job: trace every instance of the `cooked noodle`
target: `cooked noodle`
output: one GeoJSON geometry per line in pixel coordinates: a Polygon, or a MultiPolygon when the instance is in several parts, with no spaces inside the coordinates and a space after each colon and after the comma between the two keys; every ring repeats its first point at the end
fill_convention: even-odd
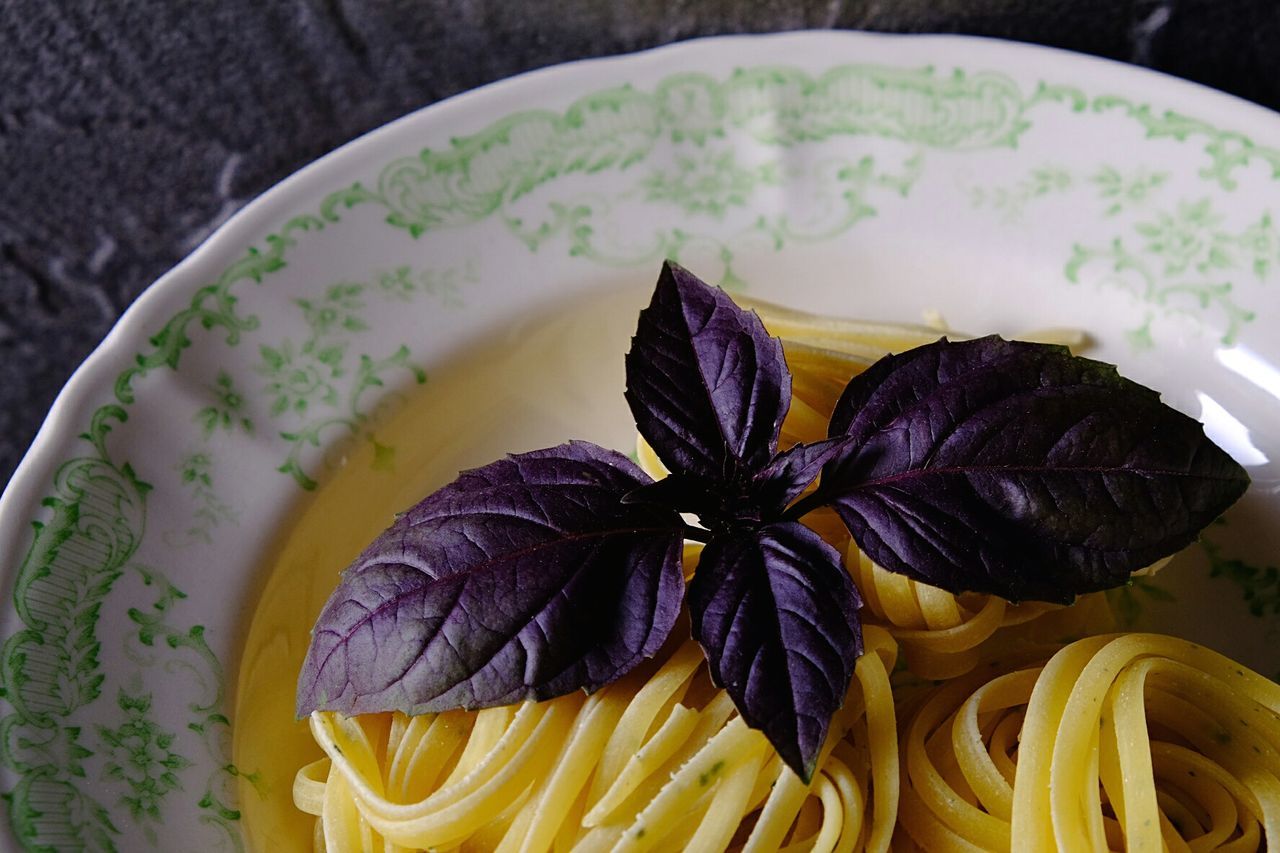
{"type": "Polygon", "coordinates": [[[397,713],[348,717],[324,711],[312,714],[311,731],[327,756],[299,771],[293,795],[299,808],[317,816],[316,849],[386,851],[431,849],[625,851],[658,849],[771,851],[781,849],[843,851],[888,849],[897,813],[898,761],[893,701],[889,681],[897,649],[887,633],[870,627],[849,696],[837,716],[810,786],[784,767],[763,736],[744,724],[726,693],[711,686],[701,649],[692,640],[676,646],[654,666],[625,678],[589,696],[578,693],[539,703],[410,717],[397,713]]]}
{"type": "Polygon", "coordinates": [[[978,672],[946,683],[917,698],[915,711],[904,723],[900,744],[903,767],[900,816],[895,849],[1010,851],[1016,838],[1018,851],[1083,850],[1255,851],[1280,835],[1280,686],[1207,649],[1180,639],[1150,634],[1092,636],[1064,647],[1042,666],[978,672]]]}
{"type": "MultiPolygon", "coordinates": [[[[579,692],[545,702],[416,716],[312,714],[310,730],[326,756],[298,771],[293,793],[298,808],[316,817],[314,847],[334,853],[417,851],[843,851],[1257,850],[1280,841],[1280,686],[1186,640],[1147,634],[1091,636],[1062,647],[1063,639],[1111,630],[1103,595],[1085,596],[1070,607],[1033,603],[1014,605],[992,595],[955,595],[885,571],[860,552],[833,511],[819,509],[804,520],[842,552],[866,603],[861,614],[866,649],[808,786],[786,768],[760,732],[747,728],[726,693],[711,684],[702,651],[682,624],[659,657],[589,697],[579,692]]],[[[880,354],[933,340],[935,329],[820,320],[762,304],[757,306],[772,332],[782,335],[793,380],[793,402],[781,436],[782,446],[820,439],[844,383],[880,354]]],[[[637,458],[653,477],[667,472],[641,439],[637,458]]],[[[1083,343],[1081,335],[1055,332],[1060,339],[1083,343]]],[[[700,546],[688,545],[688,567],[700,546]]]]}

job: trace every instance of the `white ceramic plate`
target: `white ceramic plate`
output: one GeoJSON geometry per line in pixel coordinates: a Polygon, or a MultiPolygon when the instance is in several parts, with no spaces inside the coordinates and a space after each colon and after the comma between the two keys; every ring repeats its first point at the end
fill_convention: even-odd
{"type": "MultiPolygon", "coordinates": [[[[711,281],[810,310],[906,322],[938,310],[955,329],[1013,334],[1034,326],[1082,326],[1098,341],[1094,352],[1197,417],[1254,475],[1253,491],[1154,583],[1118,594],[1135,622],[1199,639],[1275,676],[1279,588],[1280,468],[1280,118],[1256,106],[1154,73],[1050,50],[973,39],[818,33],[698,41],[634,56],[569,65],[516,78],[423,110],[344,147],[265,194],[148,291],[67,386],[0,505],[3,582],[0,751],[10,839],[32,848],[213,849],[243,845],[240,796],[287,797],[287,789],[230,760],[233,696],[247,624],[275,551],[317,485],[349,476],[386,487],[372,504],[408,504],[414,484],[510,451],[578,436],[625,446],[630,437],[619,377],[626,339],[663,256],[673,256],[711,281]],[[438,424],[428,466],[394,410],[435,399],[418,417],[438,424]],[[476,355],[516,346],[508,375],[476,355]],[[468,367],[483,364],[497,389],[466,381],[468,367]],[[451,397],[430,398],[438,376],[451,397]]],[[[327,573],[350,555],[317,554],[327,573]]],[[[298,604],[313,608],[330,574],[298,604]]]]}

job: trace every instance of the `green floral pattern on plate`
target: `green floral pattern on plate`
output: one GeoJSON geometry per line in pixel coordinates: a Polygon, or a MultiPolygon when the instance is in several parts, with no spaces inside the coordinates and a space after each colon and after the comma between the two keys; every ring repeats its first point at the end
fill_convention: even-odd
{"type": "Polygon", "coordinates": [[[1209,560],[1210,576],[1227,580],[1239,588],[1242,597],[1248,604],[1248,609],[1254,616],[1274,620],[1270,630],[1273,635],[1280,634],[1280,567],[1274,564],[1260,565],[1249,562],[1238,557],[1228,556],[1223,545],[1208,536],[1201,538],[1200,544],[1209,560]]]}
{"type": "Polygon", "coordinates": [[[254,428],[252,420],[243,415],[244,396],[237,388],[231,376],[226,371],[220,371],[214,385],[206,387],[216,402],[198,411],[197,419],[201,426],[206,440],[219,428],[230,431],[240,429],[251,435],[254,428]]]}
{"type": "Polygon", "coordinates": [[[1032,202],[1079,187],[1091,187],[1099,200],[1105,204],[1104,216],[1114,216],[1134,207],[1142,207],[1168,181],[1169,173],[1160,171],[1151,172],[1141,167],[1127,174],[1113,165],[1103,164],[1087,175],[1076,174],[1068,166],[1047,164],[1034,169],[1025,177],[1010,185],[995,185],[987,187],[966,182],[965,188],[969,196],[971,206],[977,209],[987,207],[999,212],[1004,222],[1017,222],[1024,218],[1027,206],[1032,202]]]}
{"type": "Polygon", "coordinates": [[[187,489],[187,496],[192,506],[189,525],[182,529],[172,529],[165,532],[165,541],[173,547],[180,548],[198,543],[211,544],[215,530],[222,525],[238,523],[238,512],[220,497],[214,487],[213,460],[207,451],[193,451],[184,456],[177,465],[181,481],[187,489]]]}
{"type": "Polygon", "coordinates": [[[117,702],[126,719],[116,727],[97,726],[98,737],[106,752],[105,777],[123,782],[128,790],[120,797],[134,821],[158,821],[162,818],[160,806],[167,794],[182,787],[176,774],[190,765],[191,761],[171,751],[175,735],[156,723],[150,716],[151,694],[131,696],[121,689],[117,702]]]}
{"type": "Polygon", "coordinates": [[[1080,189],[1089,192],[1102,217],[1124,220],[1124,232],[1103,246],[1072,244],[1063,270],[1068,280],[1078,284],[1085,274],[1095,274],[1097,284],[1130,293],[1146,307],[1147,322],[1130,330],[1129,341],[1138,350],[1154,347],[1149,321],[1156,310],[1168,314],[1211,313],[1222,326],[1222,343],[1234,343],[1242,327],[1255,319],[1257,312],[1239,303],[1235,279],[1243,273],[1268,282],[1280,261],[1280,234],[1268,209],[1243,229],[1229,230],[1209,197],[1179,201],[1163,209],[1150,209],[1170,178],[1170,173],[1139,168],[1126,172],[1105,162],[1092,171],[1074,171],[1062,165],[1042,165],[1011,185],[982,186],[963,183],[972,208],[997,212],[1005,224],[1023,222],[1032,203],[1080,189]]]}
{"type": "MultiPolygon", "coordinates": [[[[1172,313],[1214,312],[1223,326],[1222,343],[1233,344],[1243,326],[1256,318],[1256,312],[1238,302],[1235,278],[1243,272],[1269,283],[1280,257],[1276,249],[1280,239],[1269,211],[1264,211],[1256,222],[1235,233],[1222,227],[1224,218],[1214,212],[1209,198],[1179,202],[1173,209],[1133,223],[1131,233],[1115,237],[1109,245],[1092,247],[1074,244],[1064,270],[1069,281],[1079,282],[1084,269],[1099,265],[1107,270],[1102,282],[1132,293],[1147,306],[1172,313]]],[[[1149,348],[1153,345],[1148,323],[1130,333],[1136,347],[1149,348]]]]}
{"type": "Polygon", "coordinates": [[[332,446],[335,432],[345,440],[367,440],[374,448],[375,466],[392,467],[395,449],[378,442],[375,436],[377,418],[369,415],[367,398],[387,386],[389,373],[407,371],[419,385],[427,381],[425,371],[411,363],[409,346],[403,344],[381,359],[364,353],[350,359],[350,335],[370,329],[364,315],[368,296],[410,304],[425,296],[447,310],[464,308],[461,286],[477,282],[473,263],[460,268],[416,271],[407,266],[377,273],[371,282],[342,282],[328,286],[320,298],[295,299],[310,333],[299,343],[287,338],[276,346],[260,346],[261,362],[257,369],[266,381],[262,392],[272,399],[270,417],[289,424],[279,435],[289,444],[289,451],[279,470],[292,476],[303,489],[314,489],[318,482],[308,473],[302,459],[307,449],[332,446]]]}

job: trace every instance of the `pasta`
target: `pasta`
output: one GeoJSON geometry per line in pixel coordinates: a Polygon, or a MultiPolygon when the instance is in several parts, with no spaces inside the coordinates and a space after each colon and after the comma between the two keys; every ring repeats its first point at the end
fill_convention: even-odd
{"type": "Polygon", "coordinates": [[[761,735],[744,727],[724,692],[711,689],[699,651],[690,641],[678,646],[651,674],[629,677],[589,697],[572,695],[544,703],[428,716],[315,714],[311,729],[327,756],[300,771],[294,794],[299,808],[319,816],[316,849],[393,851],[426,849],[493,850],[814,850],[985,851],[1018,850],[1258,850],[1280,834],[1280,686],[1195,643],[1153,634],[1105,635],[1078,640],[1037,665],[1014,659],[988,659],[980,670],[926,689],[889,686],[896,648],[887,631],[869,626],[856,680],[809,787],[780,765],[761,735]]]}
{"type": "MultiPolygon", "coordinates": [[[[745,726],[726,693],[712,685],[701,648],[679,626],[660,656],[590,696],[577,693],[540,703],[415,716],[317,712],[310,717],[311,734],[325,755],[297,772],[293,793],[296,807],[316,818],[313,847],[334,853],[418,851],[842,851],[1257,850],[1280,843],[1280,686],[1192,642],[1148,634],[1116,634],[1103,594],[1085,595],[1070,607],[949,593],[883,570],[859,550],[834,512],[823,509],[806,516],[806,523],[840,550],[863,596],[864,651],[808,786],[782,763],[762,734],[745,726]]],[[[781,336],[793,378],[793,402],[782,429],[781,446],[820,439],[844,384],[881,354],[933,340],[937,329],[828,321],[757,303],[768,328],[781,336]]],[[[638,440],[639,465],[657,479],[668,473],[650,447],[638,440]]],[[[1084,336],[1059,329],[1037,337],[1081,346],[1084,336]]],[[[686,545],[687,570],[701,545],[686,545]]]]}
{"type": "Polygon", "coordinates": [[[888,850],[897,811],[898,755],[890,681],[897,648],[887,633],[871,627],[848,700],[836,718],[810,787],[785,768],[759,732],[746,728],[725,692],[711,685],[700,648],[690,640],[674,647],[647,671],[635,673],[587,697],[577,693],[542,703],[431,715],[373,714],[350,718],[322,711],[311,716],[312,733],[327,755],[299,771],[293,792],[297,807],[318,817],[314,846],[324,851],[366,850],[387,853],[418,849],[627,851],[658,850],[888,850]]]}
{"type": "Polygon", "coordinates": [[[939,589],[883,570],[849,541],[845,561],[864,597],[863,619],[883,625],[899,644],[906,668],[921,679],[948,679],[963,675],[979,665],[983,650],[1012,644],[1047,643],[1064,637],[1108,631],[1114,627],[1114,620],[1103,593],[1084,595],[1069,607],[1039,602],[1010,603],[997,596],[973,594],[956,596],[939,589]]]}
{"type": "Polygon", "coordinates": [[[901,734],[902,777],[901,808],[895,850],[1010,850],[1016,837],[1018,850],[1209,850],[1256,851],[1280,836],[1280,687],[1222,656],[1182,639],[1150,634],[1092,636],[1066,646],[1040,666],[1006,668],[993,677],[984,672],[950,681],[921,695],[901,734]]]}

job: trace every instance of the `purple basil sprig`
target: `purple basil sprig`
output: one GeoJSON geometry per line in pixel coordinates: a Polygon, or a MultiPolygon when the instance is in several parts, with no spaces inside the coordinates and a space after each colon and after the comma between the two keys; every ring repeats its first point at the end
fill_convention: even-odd
{"type": "Polygon", "coordinates": [[[1181,548],[1244,492],[1249,478],[1192,420],[1161,404],[1156,393],[1120,377],[1111,366],[1072,356],[1064,348],[986,338],[957,344],[944,340],[881,360],[849,383],[831,419],[828,440],[777,451],[779,434],[790,403],[790,377],[780,343],[766,333],[758,318],[674,263],[667,263],[626,358],[627,397],[640,432],[673,474],[657,483],[615,452],[582,441],[511,457],[462,475],[405,513],[351,565],[317,621],[299,682],[297,712],[425,712],[490,706],[601,688],[660,651],[687,599],[693,634],[706,652],[712,679],[728,692],[746,723],[763,731],[787,765],[808,782],[861,650],[858,593],[837,552],[799,521],[811,508],[833,506],[862,550],[886,568],[953,591],[980,590],[1016,600],[1068,601],[1077,594],[1123,583],[1131,572],[1181,548]],[[706,542],[686,597],[679,556],[685,538],[706,542]],[[679,512],[695,513],[702,526],[685,525],[679,512]],[[822,474],[816,490],[799,497],[822,474]]]}

